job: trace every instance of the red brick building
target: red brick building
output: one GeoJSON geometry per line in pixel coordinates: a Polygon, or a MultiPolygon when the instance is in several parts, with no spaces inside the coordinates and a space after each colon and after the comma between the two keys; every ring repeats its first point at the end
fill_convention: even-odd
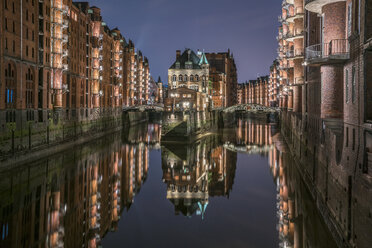
{"type": "Polygon", "coordinates": [[[237,76],[237,70],[234,58],[232,52],[231,54],[229,49],[227,52],[217,53],[206,53],[206,56],[210,65],[210,79],[212,83],[212,95],[213,103],[214,107],[227,107],[235,105],[238,101],[237,96],[237,89],[238,85],[237,76]]]}
{"type": "Polygon", "coordinates": [[[260,77],[255,80],[250,80],[244,83],[238,85],[238,102],[241,104],[257,104],[265,106],[269,106],[269,77],[267,76],[263,76],[265,77],[260,77]]]}
{"type": "Polygon", "coordinates": [[[136,53],[133,42],[127,42],[118,29],[110,29],[103,20],[99,7],[90,7],[87,2],[74,2],[68,0],[23,1],[17,0],[2,1],[1,14],[1,21],[4,25],[0,27],[0,62],[1,67],[0,80],[0,107],[0,125],[6,129],[10,126],[24,127],[26,122],[45,123],[50,119],[89,121],[107,115],[119,115],[122,107],[126,105],[147,104],[148,99],[149,65],[147,58],[143,56],[141,52],[136,53]]]}
{"type": "MultiPolygon", "coordinates": [[[[372,221],[366,220],[365,216],[369,214],[371,193],[372,159],[372,114],[371,74],[372,62],[372,16],[371,1],[349,0],[345,1],[317,0],[285,0],[282,4],[281,26],[278,34],[279,50],[279,105],[282,109],[282,123],[292,153],[297,154],[297,163],[310,178],[314,192],[318,192],[317,205],[325,207],[332,223],[331,228],[339,229],[338,238],[348,246],[368,247],[372,240],[365,233],[365,228],[372,225],[372,221]]],[[[300,247],[305,239],[303,226],[290,220],[289,225],[293,225],[295,232],[294,247],[300,247]]],[[[297,220],[305,219],[297,208],[295,213],[300,213],[293,217],[297,220]]],[[[273,69],[272,73],[273,79],[275,74],[273,69]]]]}

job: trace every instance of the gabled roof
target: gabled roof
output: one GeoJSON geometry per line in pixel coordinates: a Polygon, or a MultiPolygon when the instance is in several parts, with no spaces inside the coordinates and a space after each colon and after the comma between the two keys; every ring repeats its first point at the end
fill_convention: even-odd
{"type": "Polygon", "coordinates": [[[201,69],[200,62],[201,60],[197,54],[195,54],[195,52],[190,49],[186,49],[181,56],[180,55],[169,69],[176,69],[176,63],[178,62],[180,65],[179,69],[186,69],[185,66],[186,62],[192,63],[192,69],[201,69]]]}

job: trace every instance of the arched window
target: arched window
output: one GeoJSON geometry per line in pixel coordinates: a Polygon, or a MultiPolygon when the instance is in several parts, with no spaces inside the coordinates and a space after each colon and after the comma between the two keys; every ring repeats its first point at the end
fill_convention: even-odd
{"type": "Polygon", "coordinates": [[[183,76],[181,75],[179,75],[179,82],[182,82],[183,80],[183,76]]]}
{"type": "Polygon", "coordinates": [[[6,115],[6,122],[15,122],[15,110],[14,112],[16,101],[16,79],[15,81],[16,75],[15,66],[10,63],[6,66],[5,73],[5,105],[7,110],[6,115]]]}
{"type": "Polygon", "coordinates": [[[8,108],[16,107],[15,106],[15,92],[16,94],[15,86],[16,88],[15,81],[15,67],[13,66],[9,63],[7,67],[7,69],[5,69],[5,86],[6,84],[5,93],[5,97],[6,95],[5,102],[8,108]]]}
{"type": "Polygon", "coordinates": [[[193,82],[194,80],[194,76],[192,75],[190,75],[190,81],[193,82]]]}
{"type": "Polygon", "coordinates": [[[184,75],[184,82],[187,82],[188,80],[188,76],[186,75],[184,75]]]}
{"type": "Polygon", "coordinates": [[[177,81],[177,76],[175,75],[173,75],[173,81],[172,79],[173,82],[177,81]]]}
{"type": "MultiPolygon", "coordinates": [[[[26,108],[28,109],[32,109],[34,104],[34,77],[33,72],[29,67],[26,73],[26,108]]],[[[28,110],[27,113],[27,121],[35,120],[34,119],[34,113],[32,110],[28,110]]]]}
{"type": "Polygon", "coordinates": [[[199,76],[197,75],[195,75],[195,81],[198,82],[199,82],[199,76]]]}

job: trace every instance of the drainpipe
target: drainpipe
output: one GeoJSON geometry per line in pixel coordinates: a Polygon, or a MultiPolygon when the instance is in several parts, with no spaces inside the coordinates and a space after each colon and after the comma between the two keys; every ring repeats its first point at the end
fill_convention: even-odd
{"type": "MultiPolygon", "coordinates": [[[[21,73],[20,82],[21,82],[20,87],[21,95],[20,93],[21,113],[21,134],[22,132],[23,126],[22,128],[23,121],[22,114],[23,96],[23,60],[23,0],[21,0],[20,3],[21,22],[21,29],[20,27],[21,33],[21,73]]],[[[21,135],[21,142],[22,140],[22,133],[21,135]]]]}

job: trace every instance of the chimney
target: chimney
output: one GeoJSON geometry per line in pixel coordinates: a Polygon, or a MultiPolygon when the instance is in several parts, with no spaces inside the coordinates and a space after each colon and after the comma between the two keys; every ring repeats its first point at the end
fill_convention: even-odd
{"type": "Polygon", "coordinates": [[[176,53],[176,59],[178,59],[181,55],[181,51],[179,50],[177,50],[176,53]]]}

